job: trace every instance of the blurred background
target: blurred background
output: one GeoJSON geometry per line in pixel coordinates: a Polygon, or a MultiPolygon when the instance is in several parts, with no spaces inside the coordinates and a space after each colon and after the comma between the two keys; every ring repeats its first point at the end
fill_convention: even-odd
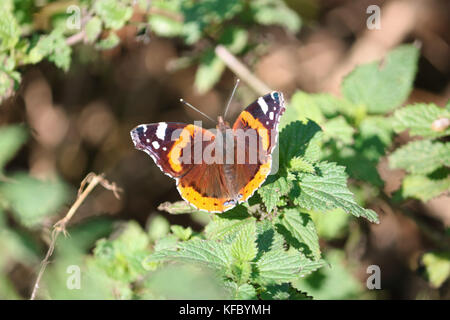
{"type": "MultiPolygon", "coordinates": [[[[0,299],[28,298],[34,283],[39,264],[46,251],[51,227],[68,209],[75,199],[80,183],[89,172],[104,173],[107,179],[116,183],[123,191],[119,200],[109,191],[99,187],[90,194],[71,221],[68,239],[63,239],[51,261],[56,261],[73,250],[90,255],[97,239],[110,235],[119,221],[135,221],[143,229],[156,217],[163,217],[171,223],[202,231],[203,219],[193,219],[191,215],[171,215],[157,209],[162,202],[180,200],[174,181],[163,174],[147,155],[134,149],[129,133],[137,124],[167,121],[191,123],[195,120],[202,120],[198,114],[179,103],[181,97],[214,118],[223,111],[237,76],[213,54],[216,43],[228,44],[222,28],[230,27],[233,43],[229,50],[263,82],[269,87],[283,92],[288,99],[296,92],[340,94],[341,81],[356,65],[380,59],[399,44],[412,43],[421,49],[414,86],[406,104],[425,102],[444,107],[450,96],[449,0],[416,1],[344,0],[286,0],[272,15],[262,12],[260,18],[249,18],[242,14],[202,20],[207,27],[197,38],[185,15],[209,16],[209,11],[189,12],[178,11],[173,1],[154,1],[151,19],[139,5],[134,6],[130,21],[115,31],[120,41],[114,48],[100,50],[94,45],[80,41],[70,45],[73,53],[69,69],[65,72],[47,60],[20,68],[22,80],[15,93],[3,100],[0,106],[0,125],[22,124],[28,132],[16,154],[4,167],[5,179],[21,179],[20,172],[27,172],[24,189],[9,190],[18,202],[18,214],[6,206],[1,210],[0,257],[0,299]],[[41,186],[49,189],[49,212],[31,213],[37,200],[32,194],[22,199],[25,192],[39,185],[40,181],[53,181],[52,185],[41,186]],[[370,14],[365,11],[371,4],[381,7],[381,30],[368,30],[366,23],[370,14]]],[[[390,203],[391,196],[400,186],[405,171],[390,169],[384,156],[374,165],[383,183],[376,185],[351,177],[359,201],[379,214],[381,223],[373,225],[339,213],[319,231],[322,247],[337,264],[341,275],[335,277],[331,271],[316,272],[313,277],[325,279],[327,289],[320,290],[311,285],[308,290],[317,292],[317,298],[424,299],[450,299],[449,278],[437,285],[429,280],[422,255],[435,250],[446,252],[449,247],[450,199],[447,192],[426,202],[409,198],[401,206],[390,203]],[[365,286],[367,265],[379,264],[382,274],[381,290],[369,292],[365,286]]],[[[62,1],[15,1],[15,10],[36,32],[47,33],[49,23],[56,21],[51,6],[62,1]]],[[[260,95],[243,80],[231,106],[229,119],[233,119],[244,107],[260,95]]],[[[50,264],[45,280],[51,292],[52,283],[59,275],[55,264],[50,264]]],[[[393,146],[404,144],[411,139],[406,133],[395,137],[393,146]]],[[[448,275],[448,260],[444,259],[442,272],[448,275]]],[[[225,5],[219,10],[233,11],[225,5]]],[[[259,1],[262,8],[269,1],[259,1]]],[[[105,31],[99,38],[109,37],[105,31]]],[[[214,126],[205,120],[204,126],[214,126]]]]}

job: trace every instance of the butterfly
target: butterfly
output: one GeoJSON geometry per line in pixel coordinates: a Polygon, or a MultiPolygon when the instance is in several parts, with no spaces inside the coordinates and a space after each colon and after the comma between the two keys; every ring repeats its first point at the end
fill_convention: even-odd
{"type": "Polygon", "coordinates": [[[219,115],[216,130],[208,130],[196,125],[173,122],[163,122],[139,125],[130,132],[132,140],[136,149],[146,152],[154,161],[163,173],[175,179],[177,188],[182,198],[196,208],[203,211],[218,213],[230,210],[238,204],[247,201],[262,184],[270,173],[272,164],[272,153],[277,143],[279,119],[285,110],[285,104],[282,92],[274,91],[259,98],[244,109],[237,118],[232,127],[219,115]]]}

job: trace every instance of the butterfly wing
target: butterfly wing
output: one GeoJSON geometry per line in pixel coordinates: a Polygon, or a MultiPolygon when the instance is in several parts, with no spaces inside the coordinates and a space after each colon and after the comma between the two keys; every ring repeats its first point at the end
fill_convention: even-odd
{"type": "Polygon", "coordinates": [[[244,163],[235,165],[236,186],[239,190],[238,192],[241,202],[247,201],[266,179],[269,174],[271,169],[272,159],[271,155],[276,145],[278,134],[278,127],[281,115],[285,112],[285,105],[283,96],[281,92],[273,92],[259,98],[245,109],[239,116],[233,125],[233,129],[236,135],[246,134],[249,129],[255,132],[259,139],[257,148],[252,148],[250,144],[245,144],[246,153],[257,153],[257,158],[258,162],[255,164],[244,163]]]}

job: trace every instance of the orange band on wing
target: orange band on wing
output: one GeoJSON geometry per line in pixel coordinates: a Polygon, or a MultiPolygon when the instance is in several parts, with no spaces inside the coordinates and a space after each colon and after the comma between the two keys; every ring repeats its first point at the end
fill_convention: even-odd
{"type": "Polygon", "coordinates": [[[193,137],[195,133],[195,129],[196,129],[194,125],[187,125],[182,131],[178,139],[174,143],[168,155],[169,163],[172,169],[176,172],[180,172],[182,169],[182,164],[180,160],[182,150],[189,142],[193,140],[193,137]]]}
{"type": "Polygon", "coordinates": [[[269,146],[270,139],[268,130],[267,129],[259,120],[254,118],[249,112],[245,111],[243,111],[240,116],[242,119],[242,121],[246,122],[252,129],[257,130],[259,136],[261,137],[264,150],[268,150],[269,146]]]}
{"type": "Polygon", "coordinates": [[[234,204],[225,205],[226,199],[221,198],[221,199],[211,197],[207,197],[203,196],[193,188],[189,186],[183,187],[180,183],[177,187],[183,199],[187,201],[198,209],[203,210],[210,212],[222,212],[234,206],[234,204]]]}
{"type": "Polygon", "coordinates": [[[265,180],[269,174],[271,170],[271,158],[269,157],[267,162],[261,165],[259,169],[255,175],[249,183],[238,192],[243,195],[241,201],[247,201],[247,200],[260,186],[265,180]]]}

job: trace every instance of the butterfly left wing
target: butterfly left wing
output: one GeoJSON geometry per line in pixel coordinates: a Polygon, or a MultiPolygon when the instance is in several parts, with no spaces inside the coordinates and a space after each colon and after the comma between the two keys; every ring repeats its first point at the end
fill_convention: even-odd
{"type": "Polygon", "coordinates": [[[271,170],[272,160],[271,155],[276,145],[278,134],[278,127],[281,115],[285,112],[285,104],[282,92],[272,92],[259,98],[245,109],[239,116],[233,125],[233,129],[236,135],[245,134],[249,130],[253,130],[259,139],[258,143],[259,147],[251,149],[251,146],[245,144],[246,152],[249,153],[253,152],[257,154],[258,163],[254,164],[235,164],[235,174],[237,181],[238,193],[242,196],[239,202],[243,202],[247,201],[266,179],[271,170]]]}

